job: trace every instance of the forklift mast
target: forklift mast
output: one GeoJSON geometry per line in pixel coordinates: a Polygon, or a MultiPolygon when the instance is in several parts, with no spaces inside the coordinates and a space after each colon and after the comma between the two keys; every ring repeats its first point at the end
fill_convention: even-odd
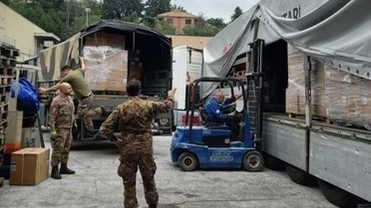
{"type": "Polygon", "coordinates": [[[262,104],[263,92],[263,66],[262,68],[263,54],[264,40],[258,39],[250,44],[250,51],[248,54],[248,67],[246,67],[247,73],[246,71],[247,81],[247,101],[246,106],[248,106],[248,112],[250,113],[251,121],[251,128],[255,143],[257,149],[260,150],[262,138],[262,124],[263,112],[262,108],[263,108],[262,104]]]}

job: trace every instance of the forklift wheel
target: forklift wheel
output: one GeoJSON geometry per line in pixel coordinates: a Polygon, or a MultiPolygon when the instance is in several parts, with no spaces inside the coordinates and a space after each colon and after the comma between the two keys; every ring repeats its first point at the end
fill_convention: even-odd
{"type": "Polygon", "coordinates": [[[196,169],[198,165],[198,162],[196,157],[192,154],[188,152],[183,152],[178,158],[177,163],[182,170],[185,171],[192,171],[196,169]]]}
{"type": "Polygon", "coordinates": [[[254,150],[247,152],[243,160],[243,168],[248,171],[262,171],[264,168],[264,161],[263,157],[260,152],[256,151],[257,150],[254,150]]]}

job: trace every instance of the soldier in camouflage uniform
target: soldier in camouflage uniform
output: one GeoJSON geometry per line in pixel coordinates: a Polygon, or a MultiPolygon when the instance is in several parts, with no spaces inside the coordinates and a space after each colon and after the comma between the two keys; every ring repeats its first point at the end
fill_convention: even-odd
{"type": "Polygon", "coordinates": [[[49,118],[49,122],[51,129],[51,141],[53,150],[52,155],[51,163],[52,169],[51,177],[55,179],[61,179],[60,174],[74,174],[75,172],[67,167],[69,152],[72,140],[72,130],[74,119],[74,106],[72,98],[72,90],[71,86],[67,83],[61,83],[59,89],[59,93],[53,100],[51,104],[49,118]],[[59,163],[61,166],[59,170],[59,163]]]}
{"type": "Polygon", "coordinates": [[[134,208],[138,207],[136,196],[136,173],[139,167],[143,181],[145,196],[146,201],[150,208],[157,208],[158,196],[154,179],[156,168],[153,156],[152,138],[151,129],[151,124],[155,114],[159,112],[167,112],[173,109],[174,103],[174,98],[175,90],[168,91],[168,98],[163,102],[159,102],[144,100],[139,97],[141,81],[135,80],[128,81],[127,92],[130,98],[116,108],[101,126],[100,131],[100,135],[107,137],[111,136],[117,126],[122,135],[118,138],[117,145],[121,153],[120,160],[121,162],[118,168],[118,175],[123,178],[124,192],[124,204],[125,208],[134,208]]]}
{"type": "Polygon", "coordinates": [[[79,118],[83,121],[84,126],[88,136],[93,136],[95,135],[92,117],[102,115],[104,112],[104,108],[97,106],[94,102],[94,96],[92,92],[89,88],[87,83],[85,79],[85,74],[86,68],[85,63],[83,57],[80,57],[81,68],[74,70],[68,65],[64,66],[61,71],[63,75],[61,81],[54,86],[49,88],[39,88],[40,93],[44,93],[55,90],[59,89],[61,83],[65,82],[71,84],[75,97],[79,100],[78,113],[79,118]]]}

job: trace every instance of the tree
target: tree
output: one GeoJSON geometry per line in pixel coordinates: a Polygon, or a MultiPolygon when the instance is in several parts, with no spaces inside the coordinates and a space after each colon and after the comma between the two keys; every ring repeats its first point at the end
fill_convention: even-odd
{"type": "Polygon", "coordinates": [[[241,8],[237,6],[234,11],[234,13],[231,17],[231,21],[233,21],[238,18],[238,17],[242,15],[243,12],[241,8]]]}
{"type": "Polygon", "coordinates": [[[181,6],[176,4],[172,4],[171,6],[171,10],[177,10],[185,12],[188,12],[184,9],[185,8],[181,6]]]}
{"type": "Polygon", "coordinates": [[[176,29],[170,25],[170,23],[164,20],[161,20],[157,21],[155,26],[154,29],[163,34],[170,35],[175,35],[176,33],[176,29]]]}
{"type": "Polygon", "coordinates": [[[225,21],[221,18],[210,18],[206,20],[207,23],[213,26],[214,26],[220,30],[224,28],[226,25],[227,24],[223,22],[225,21]]]}
{"type": "Polygon", "coordinates": [[[20,0],[11,0],[8,5],[17,12],[35,24],[47,31],[55,34],[61,38],[62,40],[66,39],[86,26],[85,21],[86,17],[85,8],[89,8],[92,10],[89,14],[89,23],[93,23],[98,21],[101,19],[102,9],[102,4],[95,0],[86,0],[82,1],[70,0],[34,0],[30,1],[20,0]]]}
{"type": "Polygon", "coordinates": [[[146,4],[145,5],[145,15],[151,17],[158,17],[156,16],[162,13],[167,12],[171,10],[170,0],[147,0],[146,4]]]}
{"type": "Polygon", "coordinates": [[[202,16],[202,15],[198,17],[194,26],[190,25],[185,27],[183,30],[183,31],[185,35],[196,36],[213,36],[220,31],[218,28],[206,22],[208,21],[202,16]]]}
{"type": "Polygon", "coordinates": [[[102,8],[103,12],[103,18],[108,19],[118,19],[125,20],[125,18],[132,16],[135,14],[134,16],[138,16],[142,14],[144,6],[142,2],[142,0],[104,0],[102,8]]]}

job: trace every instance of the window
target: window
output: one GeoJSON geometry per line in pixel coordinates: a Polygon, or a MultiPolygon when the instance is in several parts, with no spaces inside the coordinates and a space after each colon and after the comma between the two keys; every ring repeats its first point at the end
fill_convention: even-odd
{"type": "Polygon", "coordinates": [[[168,17],[167,21],[169,24],[173,24],[173,19],[169,18],[168,17]]]}
{"type": "Polygon", "coordinates": [[[185,24],[189,25],[192,24],[192,20],[190,19],[186,19],[185,22],[185,24]]]}

